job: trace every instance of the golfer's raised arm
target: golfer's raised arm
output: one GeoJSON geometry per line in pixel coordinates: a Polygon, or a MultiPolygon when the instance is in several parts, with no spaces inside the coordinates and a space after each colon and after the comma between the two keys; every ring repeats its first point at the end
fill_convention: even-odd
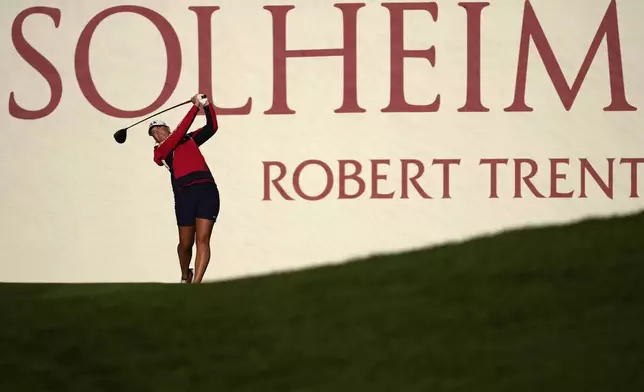
{"type": "Polygon", "coordinates": [[[218,129],[218,123],[215,111],[213,106],[207,100],[203,107],[207,122],[205,126],[196,131],[191,135],[196,144],[200,146],[208,140],[215,134],[218,129]]]}
{"type": "Polygon", "coordinates": [[[186,134],[193,122],[198,112],[199,106],[193,105],[176,129],[159,145],[155,151],[155,158],[164,159],[170,154],[186,134]]]}

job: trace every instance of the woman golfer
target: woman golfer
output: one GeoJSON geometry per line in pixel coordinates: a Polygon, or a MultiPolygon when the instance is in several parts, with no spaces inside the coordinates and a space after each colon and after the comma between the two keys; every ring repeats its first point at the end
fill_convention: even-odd
{"type": "Polygon", "coordinates": [[[220,203],[218,187],[199,147],[213,136],[218,128],[216,115],[206,96],[202,94],[197,94],[191,98],[193,105],[173,133],[163,121],[153,121],[149,126],[149,135],[153,137],[156,143],[154,147],[154,162],[160,166],[164,166],[169,170],[174,197],[175,213],[179,234],[177,250],[182,275],[181,283],[201,283],[210,259],[210,239],[213,227],[219,213],[220,203]],[[200,109],[204,111],[206,118],[206,125],[196,131],[187,133],[200,109]],[[195,274],[189,267],[196,235],[196,247],[195,274]]]}

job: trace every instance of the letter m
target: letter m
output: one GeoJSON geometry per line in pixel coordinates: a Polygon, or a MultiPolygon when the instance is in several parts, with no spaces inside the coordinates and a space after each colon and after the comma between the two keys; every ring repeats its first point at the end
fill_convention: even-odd
{"type": "Polygon", "coordinates": [[[526,0],[525,5],[518,62],[515,95],[513,104],[504,111],[509,112],[528,112],[534,110],[526,105],[525,100],[530,39],[532,39],[564,107],[568,112],[572,106],[602,41],[606,38],[611,94],[611,104],[602,110],[607,111],[636,111],[637,109],[626,101],[623,72],[617,12],[616,0],[611,1],[573,84],[571,88],[567,82],[555,55],[538,20],[530,1],[526,0]]]}

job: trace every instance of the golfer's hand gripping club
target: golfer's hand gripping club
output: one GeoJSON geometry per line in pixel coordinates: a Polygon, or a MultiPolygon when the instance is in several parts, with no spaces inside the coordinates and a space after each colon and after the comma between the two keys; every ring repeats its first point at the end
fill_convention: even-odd
{"type": "Polygon", "coordinates": [[[199,93],[192,97],[191,100],[195,106],[199,106],[197,107],[202,108],[208,105],[208,100],[206,95],[204,94],[199,93]]]}

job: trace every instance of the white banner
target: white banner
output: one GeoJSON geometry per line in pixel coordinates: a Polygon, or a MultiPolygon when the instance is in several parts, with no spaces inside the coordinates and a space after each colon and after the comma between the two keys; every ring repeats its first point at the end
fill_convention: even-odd
{"type": "MultiPolygon", "coordinates": [[[[219,131],[201,149],[219,186],[222,208],[212,236],[212,255],[206,281],[340,262],[377,253],[406,250],[520,227],[569,222],[589,217],[633,212],[642,208],[644,152],[642,62],[644,2],[637,0],[509,0],[493,2],[339,2],[224,0],[217,2],[138,1],[127,6],[110,0],[37,2],[19,0],[2,4],[1,76],[2,96],[2,204],[0,281],[59,282],[177,281],[179,274],[176,246],[178,239],[169,172],[152,161],[153,140],[147,135],[147,121],[129,130],[127,143],[117,145],[112,136],[118,130],[202,91],[218,106],[219,131]]],[[[185,105],[157,117],[175,127],[189,109],[185,105]]],[[[199,115],[191,130],[206,124],[199,115]]]]}

